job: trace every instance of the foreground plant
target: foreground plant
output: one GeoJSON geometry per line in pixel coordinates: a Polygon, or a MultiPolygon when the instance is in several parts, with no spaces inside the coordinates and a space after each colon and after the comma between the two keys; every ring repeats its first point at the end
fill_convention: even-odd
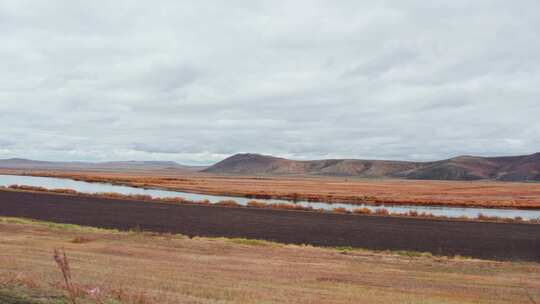
{"type": "Polygon", "coordinates": [[[84,290],[80,288],[73,282],[71,274],[71,270],[67,256],[64,251],[61,251],[55,248],[53,257],[64,278],[65,288],[67,290],[69,299],[72,304],[77,304],[77,300],[81,293],[81,291],[94,301],[99,304],[104,304],[104,303],[100,296],[100,291],[99,287],[92,288],[88,290],[84,290]]]}

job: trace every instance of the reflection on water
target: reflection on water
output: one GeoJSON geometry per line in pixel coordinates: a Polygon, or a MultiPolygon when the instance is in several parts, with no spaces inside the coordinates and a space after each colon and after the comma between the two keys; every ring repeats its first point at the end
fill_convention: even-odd
{"type": "MultiPolygon", "coordinates": [[[[175,197],[181,197],[187,200],[196,201],[209,200],[212,204],[222,200],[232,199],[245,206],[251,199],[240,197],[222,196],[163,190],[137,188],[128,186],[115,185],[103,183],[92,183],[61,178],[5,175],[0,175],[0,186],[18,185],[22,185],[42,187],[50,189],[55,189],[59,188],[72,189],[84,193],[95,193],[112,192],[129,195],[130,194],[138,194],[149,195],[156,198],[175,197]]],[[[340,207],[350,211],[363,207],[373,210],[380,208],[384,208],[393,213],[406,213],[410,211],[416,211],[419,213],[430,213],[436,216],[457,217],[464,216],[472,218],[477,217],[480,213],[487,216],[494,216],[506,218],[511,218],[520,217],[526,220],[535,219],[540,219],[540,210],[489,209],[487,208],[465,208],[433,206],[393,205],[382,205],[378,206],[366,205],[352,205],[340,203],[332,204],[316,202],[299,201],[295,203],[290,201],[271,199],[257,199],[257,201],[268,203],[280,203],[295,204],[303,206],[329,210],[340,207]]]]}

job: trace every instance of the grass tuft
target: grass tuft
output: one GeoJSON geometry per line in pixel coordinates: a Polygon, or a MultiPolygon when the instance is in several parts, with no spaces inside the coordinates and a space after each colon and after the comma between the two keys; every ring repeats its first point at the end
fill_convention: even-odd
{"type": "Polygon", "coordinates": [[[215,205],[223,207],[241,207],[241,205],[235,201],[233,200],[224,200],[217,202],[215,205]]]}
{"type": "Polygon", "coordinates": [[[255,239],[235,238],[231,238],[233,239],[229,239],[229,242],[236,244],[254,246],[272,246],[273,244],[274,243],[262,240],[255,239]]]}
{"type": "Polygon", "coordinates": [[[82,244],[91,242],[95,240],[95,239],[89,237],[83,236],[77,236],[71,240],[71,243],[78,244],[82,244]]]}

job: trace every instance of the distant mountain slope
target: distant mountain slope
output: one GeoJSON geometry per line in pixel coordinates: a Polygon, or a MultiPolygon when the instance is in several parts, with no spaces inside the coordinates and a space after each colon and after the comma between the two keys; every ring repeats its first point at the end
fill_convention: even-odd
{"type": "Polygon", "coordinates": [[[62,162],[40,161],[16,158],[10,159],[0,159],[0,168],[19,169],[60,169],[83,170],[175,170],[196,171],[206,168],[201,166],[189,166],[181,165],[175,162],[169,161],[126,161],[104,162],[93,163],[89,162],[62,162]]]}
{"type": "Polygon", "coordinates": [[[352,176],[379,177],[390,176],[403,172],[407,172],[418,168],[418,164],[412,162],[392,161],[367,160],[337,159],[306,161],[298,161],[256,154],[236,154],[204,170],[204,172],[234,174],[306,174],[319,175],[352,176]]]}
{"type": "Polygon", "coordinates": [[[369,177],[387,177],[413,179],[451,180],[471,180],[486,179],[510,181],[540,181],[540,153],[524,156],[500,157],[486,157],[462,156],[450,159],[432,162],[416,162],[373,160],[337,159],[304,161],[299,161],[249,153],[247,154],[236,154],[204,170],[204,172],[223,174],[275,175],[287,174],[310,175],[346,176],[369,177]]]}

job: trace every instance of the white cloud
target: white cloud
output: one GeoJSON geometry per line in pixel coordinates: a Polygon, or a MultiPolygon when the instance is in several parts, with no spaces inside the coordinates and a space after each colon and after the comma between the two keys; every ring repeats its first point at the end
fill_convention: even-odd
{"type": "Polygon", "coordinates": [[[530,153],[540,151],[540,102],[540,2],[527,0],[516,3],[505,1],[380,1],[217,1],[212,3],[167,1],[152,4],[135,1],[96,1],[84,3],[67,1],[1,1],[0,6],[0,125],[3,135],[0,144],[0,157],[16,156],[43,159],[92,160],[134,159],[167,159],[190,163],[207,163],[239,151],[266,153],[302,158],[335,157],[413,159],[427,160],[463,154],[493,155],[530,153]]]}

